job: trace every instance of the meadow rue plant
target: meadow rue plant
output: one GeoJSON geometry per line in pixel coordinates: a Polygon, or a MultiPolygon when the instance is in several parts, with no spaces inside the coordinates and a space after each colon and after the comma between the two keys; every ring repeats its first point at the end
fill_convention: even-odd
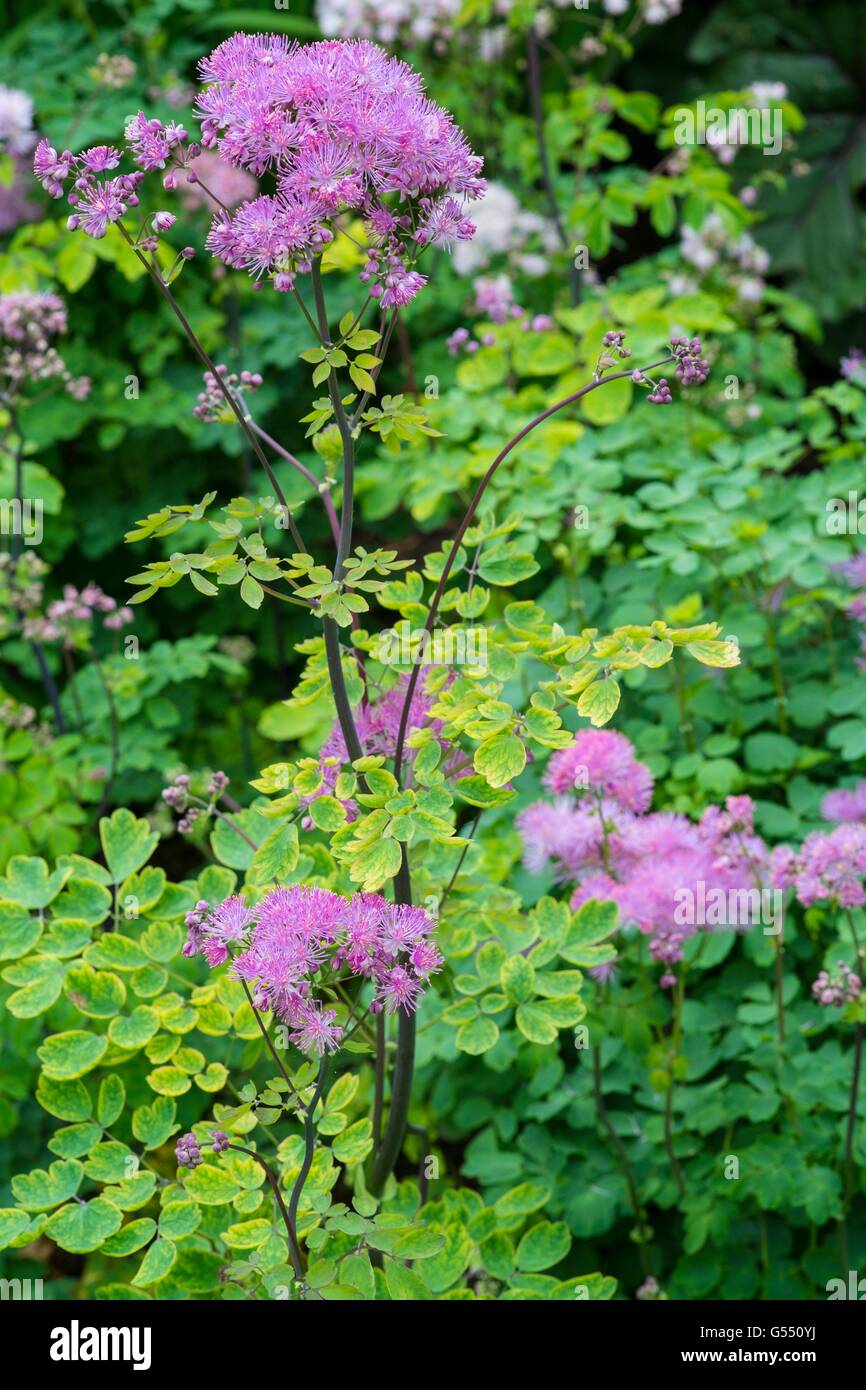
{"type": "MultiPolygon", "coordinates": [[[[1,266],[5,284],[65,301],[95,387],[79,424],[69,393],[57,391],[30,436],[0,418],[0,466],[62,518],[41,554],[14,535],[0,561],[2,665],[29,701],[0,695],[0,947],[5,1043],[22,1070],[0,1075],[0,1135],[21,1116],[0,1240],[11,1273],[36,1260],[63,1289],[109,1299],[350,1301],[814,1298],[861,1259],[864,882],[861,689],[841,578],[861,590],[855,539],[821,530],[825,497],[856,488],[864,393],[856,370],[832,381],[848,326],[820,344],[817,319],[757,242],[762,193],[786,177],[741,158],[753,197],[734,185],[726,153],[670,148],[681,84],[641,91],[628,55],[710,50],[697,14],[660,46],[645,26],[676,19],[677,4],[610,5],[592,21],[567,3],[539,10],[505,3],[447,14],[406,5],[331,7],[326,42],[239,33],[218,44],[190,83],[196,25],[160,16],[164,73],[135,25],[122,31],[135,60],[81,64],[73,117],[63,91],[38,95],[37,228],[20,228],[1,266]],[[118,521],[142,548],[128,605],[108,597],[118,521]],[[39,651],[55,684],[55,730],[32,692],[39,651]],[[425,44],[425,77],[369,40],[425,44]],[[826,384],[806,394],[800,372],[818,361],[826,384]],[[106,283],[124,312],[105,315],[106,283]]],[[[43,389],[37,364],[12,403],[21,422],[43,389]]],[[[290,34],[311,26],[295,13],[260,22],[290,34]]]]}

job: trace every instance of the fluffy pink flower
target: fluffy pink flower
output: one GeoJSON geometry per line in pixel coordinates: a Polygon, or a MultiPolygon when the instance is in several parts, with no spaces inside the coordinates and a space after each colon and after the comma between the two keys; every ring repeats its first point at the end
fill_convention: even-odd
{"type": "Polygon", "coordinates": [[[838,823],[866,822],[866,781],[861,781],[852,789],[837,789],[828,793],[823,799],[821,805],[821,814],[825,820],[838,823]]]}
{"type": "Polygon", "coordinates": [[[807,836],[798,854],[786,847],[777,847],[772,856],[774,882],[781,887],[792,885],[799,901],[807,907],[819,901],[830,901],[843,908],[860,907],[866,902],[863,880],[866,876],[866,825],[842,823],[829,833],[813,832],[807,836]]]}
{"type": "Polygon", "coordinates": [[[653,778],[648,768],[636,760],[632,744],[625,736],[613,730],[583,729],[576,734],[572,745],[552,754],[544,780],[547,786],[556,793],[575,791],[580,795],[585,790],[614,800],[624,809],[636,812],[646,811],[652,798],[653,778]]]}
{"type": "Polygon", "coordinates": [[[421,908],[389,903],[377,894],[356,894],[348,900],[322,887],[295,885],[273,890],[252,909],[240,896],[230,897],[213,909],[201,901],[187,917],[188,938],[183,955],[202,954],[213,968],[231,959],[231,973],[250,987],[256,1008],[273,1012],[292,1028],[291,1040],[304,1052],[321,1055],[338,1047],[342,1032],[333,1009],[325,1009],[315,992],[318,983],[345,970],[374,985],[373,1010],[415,1009],[430,976],[442,968],[442,957],[431,940],[436,922],[421,908]]]}
{"type": "Polygon", "coordinates": [[[366,219],[381,259],[366,270],[371,292],[385,307],[407,304],[426,281],[412,266],[420,245],[446,245],[471,236],[475,229],[463,212],[463,203],[482,194],[481,160],[472,153],[449,114],[425,97],[420,77],[406,65],[369,42],[330,41],[302,46],[278,36],[236,34],[218,47],[199,67],[205,86],[197,102],[204,146],[218,151],[226,162],[256,177],[272,173],[277,189],[257,230],[241,208],[227,227],[224,213],[212,231],[210,246],[229,263],[258,275],[297,272],[334,232],[322,224],[349,210],[366,219]],[[292,233],[279,239],[280,223],[294,222],[292,233]],[[410,216],[412,202],[417,202],[417,216],[410,216]]]}

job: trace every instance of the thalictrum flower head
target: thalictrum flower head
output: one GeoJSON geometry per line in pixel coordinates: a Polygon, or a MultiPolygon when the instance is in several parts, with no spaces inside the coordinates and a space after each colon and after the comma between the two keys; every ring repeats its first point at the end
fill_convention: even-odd
{"type": "Polygon", "coordinates": [[[212,909],[201,901],[187,917],[188,937],[184,955],[202,954],[212,967],[231,958],[231,973],[249,986],[256,1007],[276,1014],[291,1027],[290,1039],[304,1052],[321,1056],[338,1048],[344,1031],[333,1008],[327,1008],[315,990],[346,971],[374,985],[370,1009],[414,1010],[431,975],[441,970],[443,960],[431,939],[435,931],[435,921],[421,908],[390,903],[377,894],[355,894],[349,899],[317,886],[296,885],[275,888],[253,907],[235,894],[212,909]]]}

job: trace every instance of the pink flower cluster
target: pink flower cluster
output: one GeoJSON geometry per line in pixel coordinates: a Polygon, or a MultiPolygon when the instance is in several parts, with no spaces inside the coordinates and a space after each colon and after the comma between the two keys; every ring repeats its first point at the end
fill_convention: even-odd
{"type": "Polygon", "coordinates": [[[182,817],[177,824],[178,833],[187,834],[192,830],[193,824],[203,816],[208,820],[217,813],[218,803],[227,789],[230,780],[226,773],[220,770],[215,770],[210,775],[206,789],[206,799],[193,794],[190,789],[191,779],[187,773],[178,774],[162,791],[162,800],[182,817]]]}
{"type": "Polygon", "coordinates": [[[88,377],[73,378],[51,341],[67,331],[67,316],[65,302],[55,294],[25,291],[0,295],[0,394],[10,399],[19,394],[26,385],[59,379],[73,399],[84,399],[90,391],[90,381],[88,377]]]}
{"type": "Polygon", "coordinates": [[[290,1040],[304,1052],[321,1056],[338,1048],[344,1032],[333,1010],[313,993],[317,975],[321,985],[351,975],[370,982],[375,989],[369,1012],[413,1012],[431,975],[442,969],[443,959],[431,939],[436,923],[422,908],[389,903],[379,895],[358,893],[347,899],[326,889],[299,885],[275,889],[252,908],[239,896],[230,897],[213,909],[203,901],[187,916],[188,938],[183,955],[202,954],[212,968],[231,959],[231,974],[249,985],[256,1008],[272,1012],[291,1026],[290,1040]]]}
{"type": "Polygon", "coordinates": [[[556,794],[574,790],[587,790],[599,797],[610,797],[626,810],[637,813],[645,812],[651,803],[654,779],[648,768],[636,759],[634,748],[629,739],[616,730],[583,730],[578,732],[571,746],[553,753],[544,776],[544,783],[556,794]]]}
{"type": "MultiPolygon", "coordinates": [[[[552,755],[544,780],[557,797],[527,807],[516,819],[525,845],[524,864],[536,873],[550,862],[561,881],[577,884],[570,900],[574,909],[593,898],[617,902],[624,924],[634,924],[649,940],[652,957],[669,964],[681,959],[684,941],[699,929],[697,920],[682,920],[677,894],[748,889],[764,882],[768,865],[768,850],[753,830],[753,805],[749,797],[728,797],[725,808],[709,807],[698,824],[672,812],[648,812],[654,783],[650,771],[636,760],[630,740],[615,731],[582,729],[571,746],[552,755]]],[[[668,973],[663,983],[673,982],[668,973]]]]}
{"type": "Polygon", "coordinates": [[[481,159],[473,154],[449,114],[425,96],[422,80],[411,68],[372,43],[331,41],[302,46],[278,36],[237,34],[220,45],[199,67],[206,85],[198,103],[203,145],[218,151],[231,164],[254,175],[273,174],[277,190],[244,203],[232,217],[224,211],[215,219],[207,245],[225,264],[247,270],[257,278],[270,275],[277,290],[288,290],[334,236],[334,218],[350,211],[363,218],[374,247],[361,275],[371,295],[385,307],[407,303],[426,281],[413,267],[419,250],[428,245],[447,246],[472,236],[474,228],[464,212],[464,202],[482,194],[481,159]]]}
{"type": "MultiPolygon", "coordinates": [[[[196,114],[201,121],[201,144],[191,144],[183,126],[137,115],[126,125],[126,148],[137,168],[132,174],[117,173],[122,151],[112,146],[95,146],[76,155],[40,140],[34,156],[34,173],[53,198],[62,197],[71,178],[69,228],[99,239],[139,203],[139,188],[147,172],[166,169],[163,187],[175,190],[182,170],[187,184],[200,189],[219,207],[206,242],[211,252],[228,266],[248,271],[259,283],[266,276],[280,293],[289,291],[334,238],[337,218],[350,212],[364,221],[372,245],[360,279],[383,308],[405,306],[427,281],[414,267],[420,251],[431,245],[448,248],[475,233],[463,205],[483,194],[482,159],[474,155],[450,115],[425,96],[422,79],[411,68],[368,41],[329,41],[302,46],[281,36],[234,34],[199,65],[204,86],[196,114]],[[227,201],[202,176],[202,146],[239,174],[227,201]],[[242,177],[257,178],[272,175],[276,192],[247,197],[233,213],[228,202],[255,192],[255,185],[240,186],[242,177]]],[[[149,231],[140,228],[134,242],[139,251],[154,251],[171,215],[159,212],[149,231]]]]}
{"type": "MultiPolygon", "coordinates": [[[[193,415],[205,422],[217,422],[226,418],[234,419],[215,374],[208,370],[203,375],[204,390],[198,394],[197,403],[193,410],[193,415]]],[[[262,385],[263,381],[262,375],[244,370],[239,374],[229,371],[227,364],[216,364],[216,371],[224,385],[241,407],[244,393],[252,393],[262,385]]]]}
{"type": "Polygon", "coordinates": [[[78,647],[82,638],[87,636],[90,625],[101,615],[104,629],[119,630],[133,621],[133,610],[127,606],[121,607],[95,583],[90,582],[80,591],[68,584],[64,586],[62,598],[51,602],[44,613],[26,618],[22,627],[24,637],[41,642],[59,641],[67,648],[78,647]]]}
{"type": "MultiPolygon", "coordinates": [[[[857,591],[846,607],[847,615],[862,626],[858,638],[862,649],[866,654],[866,550],[861,550],[844,562],[830,567],[841,576],[851,588],[857,591]]],[[[862,670],[866,670],[866,655],[861,655],[855,658],[855,665],[862,670]]]]}
{"type": "Polygon", "coordinates": [[[841,959],[837,964],[839,973],[832,976],[825,970],[821,971],[812,986],[812,993],[817,1002],[823,1006],[841,1007],[858,999],[862,986],[860,977],[841,959]]]}
{"type": "Polygon", "coordinates": [[[866,902],[863,880],[866,875],[866,824],[844,823],[827,833],[816,831],[809,834],[798,852],[787,846],[778,846],[772,853],[773,885],[780,888],[792,887],[800,903],[808,907],[819,901],[829,901],[843,908],[860,907],[866,902]]]}
{"type": "MultiPolygon", "coordinates": [[[[475,311],[484,316],[495,324],[502,325],[510,321],[518,322],[523,331],[539,333],[551,330],[555,325],[552,318],[545,314],[532,315],[514,300],[512,283],[506,275],[495,277],[480,277],[475,284],[475,311]]],[[[488,330],[473,339],[468,328],[460,327],[449,336],[446,345],[450,355],[455,356],[462,351],[473,355],[482,346],[493,346],[497,340],[496,335],[488,330]]]]}
{"type": "Polygon", "coordinates": [[[852,789],[839,788],[830,792],[822,799],[821,812],[824,819],[834,823],[866,823],[866,781],[861,781],[852,789]]]}
{"type": "MultiPolygon", "coordinates": [[[[393,757],[395,751],[403,705],[409,677],[403,675],[395,685],[383,693],[375,704],[362,704],[355,708],[353,716],[361,745],[365,756],[393,757]]],[[[335,720],[330,732],[320,751],[323,784],[316,793],[304,798],[303,804],[308,805],[321,795],[332,795],[342,767],[351,762],[339,722],[335,720]]],[[[442,723],[429,720],[429,711],[436,697],[424,693],[421,681],[412,696],[406,735],[427,725],[437,734],[442,723]]],[[[350,820],[354,820],[359,812],[353,799],[342,803],[350,820]]],[[[411,766],[415,751],[407,747],[404,754],[407,767],[411,766]]]]}

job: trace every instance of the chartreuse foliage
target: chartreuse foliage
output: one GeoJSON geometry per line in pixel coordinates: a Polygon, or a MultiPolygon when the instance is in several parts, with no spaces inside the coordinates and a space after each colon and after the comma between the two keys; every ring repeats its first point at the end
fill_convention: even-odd
{"type": "MultiPolygon", "coordinates": [[[[300,1132],[276,1139],[276,1122],[296,1119],[312,1095],[316,1068],[305,1059],[276,1076],[242,986],[222,973],[201,984],[200,962],[188,963],[180,955],[183,916],[197,900],[219,901],[237,886],[237,872],[217,863],[179,885],[150,863],[156,839],[146,822],[121,809],[99,824],[104,862],[66,854],[51,871],[43,859],[14,856],[0,885],[0,948],[11,1016],[44,1021],[36,1099],[60,1123],[49,1141],[47,1166],[12,1178],[14,1205],[0,1212],[0,1242],[17,1250],[43,1234],[69,1253],[93,1256],[99,1273],[93,1296],[107,1298],[310,1297],[358,1299],[611,1297],[615,1281],[596,1275],[546,1274],[567,1268],[572,1239],[567,1227],[540,1216],[549,1192],[542,1184],[519,1184],[490,1204],[473,1190],[446,1191],[434,1201],[422,1201],[416,1181],[390,1182],[380,1203],[367,1193],[362,1168],[372,1146],[366,1076],[346,1069],[333,1083],[313,1115],[319,1140],[300,1204],[296,1229],[310,1261],[301,1285],[288,1262],[286,1236],[255,1153],[265,1154],[288,1189],[300,1170],[304,1145],[300,1132]],[[205,1140],[215,1124],[249,1152],[229,1150],[176,1177],[171,1141],[184,1124],[205,1140]],[[225,1062],[254,1077],[235,1090],[225,1062]],[[334,1198],[338,1181],[351,1201],[334,1198]]],[[[536,970],[516,948],[509,958],[500,947],[496,973],[529,1035],[551,1026],[533,995],[553,996],[575,1019],[583,1010],[576,996],[562,997],[563,974],[539,972],[536,986],[519,975],[536,970]]],[[[553,902],[535,915],[557,945],[532,953],[537,962],[557,948],[566,960],[584,960],[587,930],[560,922],[553,902]]],[[[247,883],[257,884],[260,872],[288,882],[293,855],[272,857],[265,841],[248,869],[247,883]]],[[[323,852],[309,877],[325,881],[323,852]]]]}

